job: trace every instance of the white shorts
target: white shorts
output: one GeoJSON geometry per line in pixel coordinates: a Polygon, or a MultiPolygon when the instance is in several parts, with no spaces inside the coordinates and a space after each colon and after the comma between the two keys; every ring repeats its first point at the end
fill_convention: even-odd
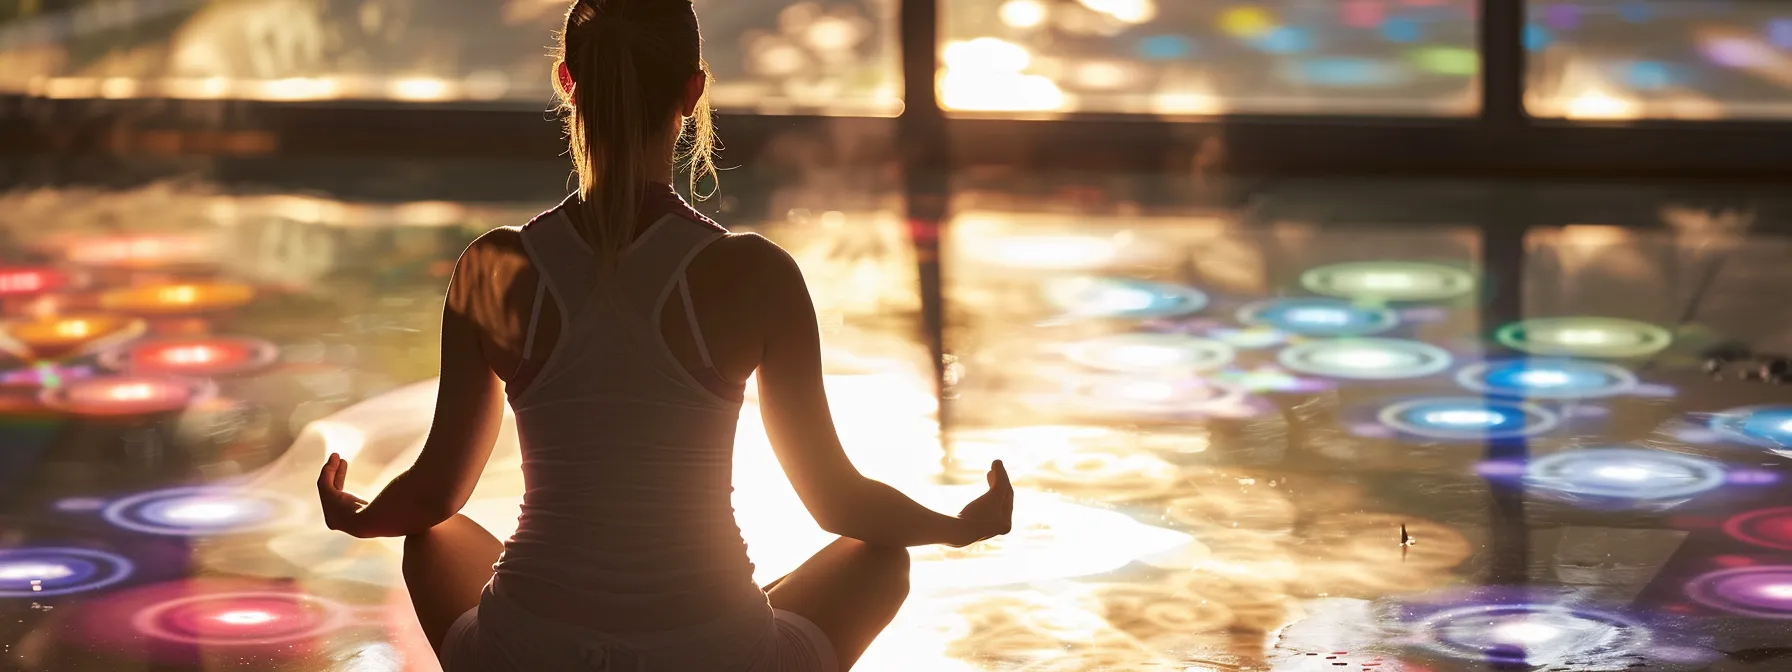
{"type": "Polygon", "coordinates": [[[452,624],[443,642],[440,659],[444,672],[545,672],[562,670],[588,672],[840,672],[839,658],[826,634],[809,619],[790,611],[772,608],[770,620],[758,615],[738,623],[718,623],[687,631],[660,633],[623,639],[532,615],[494,593],[487,587],[479,606],[467,611],[452,624]]]}

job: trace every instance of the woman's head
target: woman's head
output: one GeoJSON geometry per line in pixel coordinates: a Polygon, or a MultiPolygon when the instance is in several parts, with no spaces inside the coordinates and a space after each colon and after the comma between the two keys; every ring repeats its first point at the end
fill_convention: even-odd
{"type": "Polygon", "coordinates": [[[685,154],[693,187],[704,174],[713,175],[714,132],[706,96],[709,73],[701,54],[701,37],[691,0],[575,0],[568,12],[557,55],[555,77],[579,182],[583,213],[580,231],[600,257],[613,260],[630,243],[646,182],[668,179],[673,156],[689,121],[691,141],[685,154]]]}

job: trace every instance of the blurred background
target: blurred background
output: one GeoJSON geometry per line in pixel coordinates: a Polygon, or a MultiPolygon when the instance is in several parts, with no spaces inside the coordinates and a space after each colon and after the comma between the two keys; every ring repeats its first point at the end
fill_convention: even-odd
{"type": "MultiPolygon", "coordinates": [[[[1007,460],[1023,493],[1016,535],[969,550],[917,549],[915,596],[860,670],[1784,670],[1792,628],[1791,397],[1784,362],[1726,361],[1791,352],[1792,3],[1769,0],[697,0],[724,147],[715,195],[693,204],[730,228],[761,232],[793,251],[815,288],[839,429],[862,470],[950,509],[992,456],[1007,460]]],[[[0,670],[435,670],[396,575],[397,547],[324,533],[308,484],[327,452],[354,456],[357,490],[372,491],[410,463],[429,419],[443,289],[459,251],[486,229],[521,224],[561,200],[574,184],[552,103],[548,58],[563,0],[3,0],[0,4],[0,670]]],[[[736,506],[760,573],[774,577],[826,542],[784,485],[749,400],[737,449],[736,506]]],[[[468,513],[503,537],[512,528],[521,484],[514,434],[507,432],[468,513]]]]}

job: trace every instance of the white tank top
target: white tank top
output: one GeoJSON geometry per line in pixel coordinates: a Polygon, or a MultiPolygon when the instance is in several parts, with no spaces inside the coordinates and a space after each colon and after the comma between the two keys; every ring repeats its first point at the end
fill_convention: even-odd
{"type": "Polygon", "coordinates": [[[577,625],[613,632],[661,631],[733,618],[770,619],[765,593],[753,581],[753,569],[732,510],[732,453],[741,400],[726,396],[681,365],[662,338],[660,313],[672,291],[680,291],[697,348],[709,364],[685,282],[685,269],[700,251],[726,234],[719,226],[674,209],[658,218],[621,257],[617,272],[600,282],[596,261],[561,206],[522,228],[524,249],[562,316],[562,330],[550,353],[524,352],[542,363],[534,377],[507,391],[519,432],[525,488],[517,530],[495,566],[492,590],[526,609],[545,616],[577,614],[577,625]]]}

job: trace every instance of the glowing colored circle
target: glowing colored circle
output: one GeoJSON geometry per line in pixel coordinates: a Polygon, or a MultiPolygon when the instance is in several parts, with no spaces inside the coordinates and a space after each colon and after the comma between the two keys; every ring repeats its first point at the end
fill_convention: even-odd
{"type": "Polygon", "coordinates": [[[117,290],[101,294],[99,304],[106,309],[141,314],[186,314],[235,308],[251,302],[255,292],[250,286],[230,283],[183,283],[179,284],[144,286],[117,290]]]}
{"type": "Polygon", "coordinates": [[[0,296],[29,296],[56,289],[64,283],[64,277],[53,269],[43,268],[18,268],[0,268],[0,296]]]}
{"type": "Polygon", "coordinates": [[[1254,303],[1242,309],[1238,317],[1243,323],[1269,327],[1285,332],[1310,336],[1361,336],[1382,332],[1397,326],[1398,318],[1391,310],[1381,307],[1356,305],[1342,300],[1323,298],[1288,298],[1254,303]]]}
{"type": "Polygon", "coordinates": [[[1450,366],[1452,359],[1449,353],[1438,347],[1415,341],[1395,339],[1346,339],[1306,342],[1289,347],[1279,352],[1278,361],[1286,368],[1303,373],[1349,379],[1385,380],[1422,377],[1443,371],[1450,366]]]}
{"type": "Polygon", "coordinates": [[[303,510],[300,504],[286,497],[266,492],[200,487],[188,487],[146,492],[113,502],[101,513],[107,521],[121,528],[143,533],[167,536],[200,536],[245,533],[281,527],[297,520],[303,510]]]}
{"type": "Polygon", "coordinates": [[[1651,91],[1669,88],[1674,85],[1675,79],[1672,69],[1668,64],[1656,61],[1637,61],[1629,64],[1623,70],[1623,79],[1629,87],[1640,90],[1651,91]]]}
{"type": "Polygon", "coordinates": [[[1090,318],[1147,319],[1192,314],[1207,306],[1207,295],[1193,288],[1171,284],[1118,278],[1083,277],[1056,279],[1045,284],[1046,299],[1057,308],[1072,316],[1090,318]]]}
{"type": "Polygon", "coordinates": [[[1716,571],[1695,578],[1685,587],[1688,597],[1703,605],[1729,613],[1758,618],[1786,620],[1792,618],[1792,565],[1741,567],[1716,571]]]}
{"type": "Polygon", "coordinates": [[[1102,375],[1082,377],[1069,382],[1066,392],[1072,411],[1104,417],[1158,417],[1202,414],[1212,409],[1234,405],[1243,400],[1246,392],[1236,387],[1193,378],[1163,378],[1143,376],[1102,375]]]}
{"type": "Polygon", "coordinates": [[[136,376],[118,376],[67,381],[60,387],[45,387],[40,393],[40,399],[46,406],[72,414],[90,416],[120,416],[149,415],[179,411],[195,401],[209,396],[214,389],[210,383],[197,380],[166,377],[136,376]]]}
{"type": "Polygon", "coordinates": [[[1436,74],[1454,76],[1474,76],[1480,72],[1480,54],[1474,50],[1456,47],[1431,46],[1418,48],[1408,53],[1408,57],[1422,70],[1436,74]]]}
{"type": "Polygon", "coordinates": [[[1154,35],[1140,40],[1137,45],[1137,50],[1140,56],[1147,60],[1158,61],[1180,60],[1192,57],[1195,51],[1195,45],[1189,38],[1178,35],[1154,35]]]}
{"type": "Polygon", "coordinates": [[[1724,525],[1725,532],[1737,540],[1754,545],[1779,550],[1792,550],[1792,507],[1781,507],[1752,511],[1737,515],[1726,521],[1724,525]]]}
{"type": "Polygon", "coordinates": [[[1573,399],[1605,397],[1624,393],[1635,388],[1639,383],[1634,374],[1619,366],[1598,362],[1553,358],[1549,359],[1522,359],[1471,364],[1457,373],[1457,381],[1467,389],[1486,394],[1539,399],[1573,399]]]}
{"type": "Polygon", "coordinates": [[[1253,6],[1236,6],[1226,10],[1219,16],[1219,24],[1222,31],[1232,36],[1246,39],[1259,37],[1273,29],[1278,21],[1267,10],[1253,6]]]}
{"type": "Polygon", "coordinates": [[[1418,623],[1414,629],[1422,638],[1426,648],[1459,659],[1511,664],[1549,664],[1589,655],[1620,655],[1641,649],[1652,640],[1650,633],[1641,626],[1613,615],[1546,604],[1503,604],[1463,607],[1439,612],[1418,623]]]}
{"type": "Polygon", "coordinates": [[[135,568],[130,561],[120,555],[89,549],[57,547],[0,548],[0,598],[45,597],[91,591],[113,585],[127,579],[135,568]]]}
{"type": "Polygon", "coordinates": [[[1726,472],[1720,463],[1688,455],[1659,451],[1616,447],[1584,449],[1559,453],[1532,460],[1526,470],[1525,481],[1527,486],[1580,496],[1632,499],[1679,499],[1714,489],[1724,484],[1726,472]]]}
{"type": "Polygon", "coordinates": [[[1560,419],[1556,414],[1540,406],[1524,402],[1465,397],[1411,400],[1392,404],[1383,408],[1377,416],[1380,422],[1400,432],[1429,438],[1459,440],[1495,440],[1531,436],[1547,432],[1559,425],[1560,419]]]}
{"type": "Polygon", "coordinates": [[[1782,449],[1792,446],[1792,406],[1764,405],[1727,410],[1713,415],[1708,422],[1709,427],[1724,437],[1743,443],[1773,449],[1782,449]]]}
{"type": "Polygon", "coordinates": [[[1407,17],[1387,17],[1380,26],[1380,32],[1383,38],[1391,42],[1406,44],[1419,41],[1423,36],[1423,27],[1418,20],[1407,17]]]}
{"type": "Polygon", "coordinates": [[[1501,328],[1495,334],[1496,341],[1508,347],[1535,355],[1574,356],[1605,358],[1624,358],[1646,356],[1667,348],[1674,338],[1666,329],[1650,324],[1631,320],[1597,317],[1560,317],[1524,320],[1501,328]]]}
{"type": "Polygon", "coordinates": [[[1236,351],[1230,346],[1217,341],[1179,334],[1151,334],[1140,333],[1114,335],[1073,343],[1067,349],[1067,357],[1074,362],[1093,368],[1122,373],[1159,373],[1203,371],[1224,366],[1233,360],[1236,351]]]}
{"type": "Polygon", "coordinates": [[[1553,41],[1553,36],[1547,28],[1536,24],[1526,25],[1522,33],[1522,38],[1525,49],[1533,52],[1545,50],[1553,41]]]}
{"type": "Polygon", "coordinates": [[[107,352],[100,357],[101,364],[113,370],[128,370],[136,374],[165,375],[214,376],[240,373],[270,365],[277,357],[277,348],[270,343],[248,338],[196,338],[166,340],[134,344],[127,348],[107,352]]]}
{"type": "Polygon", "coordinates": [[[1327,57],[1303,59],[1286,65],[1280,73],[1296,83],[1317,86],[1344,88],[1384,87],[1405,83],[1411,76],[1405,65],[1398,62],[1364,57],[1327,57]]]}
{"type": "Polygon", "coordinates": [[[1475,286],[1474,277],[1468,271],[1443,265],[1398,261],[1392,262],[1355,262],[1330,265],[1312,269],[1302,274],[1300,281],[1302,286],[1315,293],[1361,300],[1422,301],[1453,298],[1471,292],[1475,286]]]}
{"type": "Polygon", "coordinates": [[[273,592],[244,592],[192,596],[155,604],[137,613],[132,619],[132,625],[139,633],[161,640],[204,646],[269,645],[316,638],[347,625],[351,619],[350,609],[335,602],[304,594],[273,592]]]}
{"type": "Polygon", "coordinates": [[[141,320],[122,316],[98,314],[75,314],[49,317],[5,324],[4,328],[7,335],[27,348],[38,358],[56,358],[79,353],[82,349],[95,345],[133,338],[147,327],[141,320]]]}
{"type": "Polygon", "coordinates": [[[1276,54],[1290,54],[1306,52],[1313,48],[1313,38],[1310,32],[1304,29],[1281,25],[1262,34],[1253,40],[1253,44],[1258,48],[1266,52],[1276,54]]]}

